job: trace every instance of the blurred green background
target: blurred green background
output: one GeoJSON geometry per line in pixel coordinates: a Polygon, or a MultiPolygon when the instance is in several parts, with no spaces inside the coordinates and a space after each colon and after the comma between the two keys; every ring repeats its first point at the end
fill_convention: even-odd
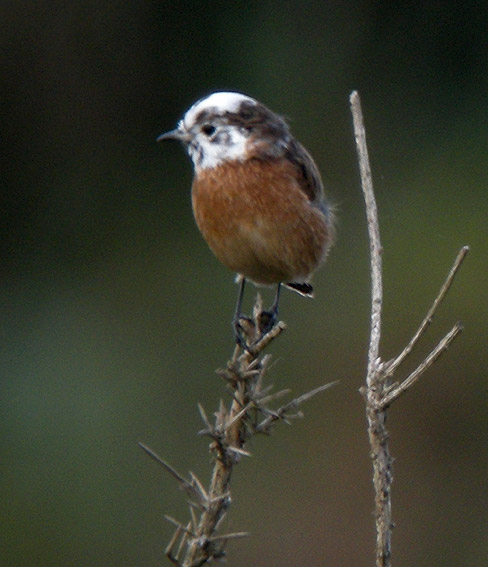
{"type": "Polygon", "coordinates": [[[466,330],[421,382],[390,410],[391,447],[394,455],[394,564],[485,566],[488,553],[487,284],[488,6],[478,2],[269,2],[102,2],[1,2],[0,19],[3,168],[1,240],[0,525],[0,565],[9,567],[54,566],[145,566],[166,564],[163,552],[172,530],[163,513],[187,521],[186,500],[169,477],[143,454],[136,443],[143,440],[183,473],[190,469],[208,479],[207,441],[195,435],[201,425],[196,406],[200,400],[211,414],[225,394],[222,381],[213,373],[233,351],[230,324],[237,289],[232,275],[214,259],[193,224],[190,201],[191,165],[180,146],[155,144],[156,135],[173,127],[191,102],[214,90],[237,90],[253,96],[288,118],[293,131],[315,157],[339,217],[337,244],[316,279],[316,300],[308,301],[285,291],[281,315],[290,328],[271,347],[275,358],[270,378],[277,388],[292,388],[297,394],[334,379],[341,383],[307,405],[305,419],[252,442],[253,456],[236,469],[228,530],[252,532],[251,538],[229,544],[229,565],[371,566],[374,560],[373,498],[363,403],[358,390],[364,379],[369,317],[368,245],[348,102],[350,90],[358,89],[362,97],[384,242],[385,308],[383,358],[390,358],[402,348],[427,310],[461,245],[469,244],[472,250],[447,300],[409,366],[411,370],[458,318],[466,330]]]}

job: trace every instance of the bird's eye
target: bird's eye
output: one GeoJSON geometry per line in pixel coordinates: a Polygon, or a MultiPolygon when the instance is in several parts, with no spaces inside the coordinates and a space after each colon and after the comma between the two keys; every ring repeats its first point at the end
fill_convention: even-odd
{"type": "Polygon", "coordinates": [[[204,124],[201,129],[204,134],[209,137],[216,131],[216,127],[210,124],[204,124]]]}

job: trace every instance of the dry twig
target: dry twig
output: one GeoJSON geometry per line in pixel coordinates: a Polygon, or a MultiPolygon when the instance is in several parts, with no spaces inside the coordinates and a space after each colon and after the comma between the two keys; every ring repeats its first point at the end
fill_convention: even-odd
{"type": "Polygon", "coordinates": [[[224,369],[217,370],[217,374],[225,380],[231,399],[228,408],[222,400],[212,420],[202,406],[197,405],[205,428],[198,433],[211,439],[210,448],[213,458],[213,470],[208,489],[204,488],[203,484],[192,472],[187,480],[144,444],[140,444],[144,451],[173,477],[190,498],[190,510],[191,520],[187,523],[182,523],[168,516],[165,518],[177,528],[166,549],[166,556],[178,567],[199,567],[214,559],[223,558],[228,540],[245,537],[246,533],[241,532],[219,535],[218,531],[231,503],[230,481],[233,470],[243,457],[251,454],[244,448],[251,437],[260,433],[268,434],[277,421],[289,422],[293,418],[301,417],[301,413],[297,411],[301,404],[333,385],[328,384],[306,393],[275,409],[268,405],[289,392],[284,390],[270,395],[271,386],[264,386],[264,379],[271,357],[263,354],[264,348],[285,329],[284,323],[279,322],[262,337],[256,337],[262,308],[259,295],[254,310],[254,321],[242,320],[247,340],[246,350],[236,347],[232,358],[224,369]]]}
{"type": "Polygon", "coordinates": [[[361,389],[366,401],[366,411],[373,469],[373,482],[375,494],[376,542],[376,567],[391,567],[391,537],[393,525],[391,511],[392,459],[389,448],[389,436],[385,426],[387,407],[416,382],[447,348],[462,329],[460,323],[456,324],[437,345],[415,371],[399,384],[392,383],[391,378],[412,351],[432,320],[435,312],[445,296],[468,251],[466,246],[461,249],[452,268],[432,306],[417,331],[402,352],[393,360],[385,363],[381,361],[379,353],[381,333],[382,301],[382,268],[380,232],[367,147],[365,130],[360,101],[358,93],[354,91],[350,96],[350,100],[362,187],[365,199],[370,247],[372,288],[371,328],[368,356],[368,366],[365,387],[361,389]]]}

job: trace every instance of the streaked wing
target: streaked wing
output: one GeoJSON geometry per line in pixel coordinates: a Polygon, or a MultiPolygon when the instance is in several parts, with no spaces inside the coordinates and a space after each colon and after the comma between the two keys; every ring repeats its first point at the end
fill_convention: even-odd
{"type": "Polygon", "coordinates": [[[290,162],[294,164],[297,170],[300,187],[310,200],[310,201],[319,203],[323,201],[324,197],[323,186],[320,174],[316,165],[308,151],[296,140],[293,138],[288,147],[285,156],[290,162]]]}

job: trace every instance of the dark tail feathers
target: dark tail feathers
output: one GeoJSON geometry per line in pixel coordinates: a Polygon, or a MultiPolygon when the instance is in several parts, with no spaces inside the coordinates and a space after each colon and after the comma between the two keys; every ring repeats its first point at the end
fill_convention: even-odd
{"type": "Polygon", "coordinates": [[[285,283],[284,285],[289,288],[295,291],[301,295],[306,297],[313,298],[314,296],[313,290],[313,286],[311,284],[307,283],[285,283]]]}

